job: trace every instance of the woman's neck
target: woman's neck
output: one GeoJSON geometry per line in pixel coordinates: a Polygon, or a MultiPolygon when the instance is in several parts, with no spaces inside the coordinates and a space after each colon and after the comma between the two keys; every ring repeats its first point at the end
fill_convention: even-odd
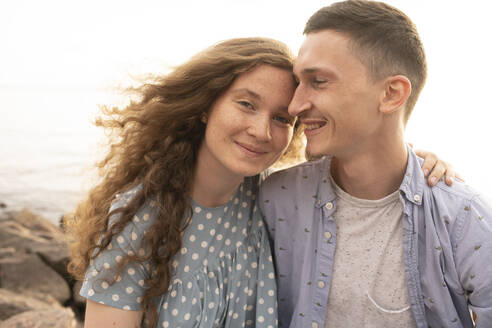
{"type": "Polygon", "coordinates": [[[213,161],[209,161],[199,155],[195,169],[193,180],[191,187],[191,197],[200,204],[207,207],[217,207],[226,204],[230,199],[244,178],[243,176],[234,175],[229,171],[213,161]]]}

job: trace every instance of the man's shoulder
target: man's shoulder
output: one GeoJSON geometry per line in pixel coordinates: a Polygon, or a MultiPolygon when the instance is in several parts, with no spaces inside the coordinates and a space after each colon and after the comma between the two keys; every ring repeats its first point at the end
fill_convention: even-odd
{"type": "Polygon", "coordinates": [[[269,213],[267,207],[271,210],[288,211],[296,207],[296,204],[310,204],[314,199],[318,199],[318,194],[330,194],[326,191],[332,186],[329,182],[331,157],[325,157],[318,160],[303,163],[290,168],[275,172],[269,176],[266,180],[261,183],[259,195],[260,208],[266,216],[269,213]]]}
{"type": "MultiPolygon", "coordinates": [[[[486,199],[477,191],[462,181],[456,180],[452,186],[447,186],[444,182],[440,181],[433,187],[426,186],[424,192],[424,206],[431,210],[431,213],[437,213],[433,220],[439,219],[448,225],[456,239],[461,239],[467,227],[471,225],[477,225],[481,226],[486,223],[492,223],[492,208],[490,202],[486,199]]],[[[490,228],[481,227],[489,232],[490,228]]]]}
{"type": "Polygon", "coordinates": [[[459,199],[465,202],[471,202],[478,197],[479,197],[480,193],[461,180],[456,179],[450,187],[441,179],[434,187],[430,187],[426,182],[425,185],[425,192],[431,195],[435,198],[439,198],[444,201],[455,200],[459,199]]]}
{"type": "Polygon", "coordinates": [[[288,168],[277,171],[268,176],[262,183],[262,188],[265,186],[274,187],[280,184],[282,185],[286,183],[291,184],[295,183],[299,181],[308,182],[319,180],[321,177],[326,176],[326,172],[329,172],[331,157],[327,156],[317,160],[305,162],[288,168]]]}
{"type": "Polygon", "coordinates": [[[442,178],[434,187],[429,186],[421,170],[423,159],[418,157],[410,150],[409,161],[403,182],[400,188],[406,195],[409,201],[419,204],[422,200],[425,206],[440,207],[444,206],[450,210],[455,206],[464,208],[470,204],[475,199],[479,196],[479,193],[461,180],[456,179],[452,185],[448,186],[442,178]]]}

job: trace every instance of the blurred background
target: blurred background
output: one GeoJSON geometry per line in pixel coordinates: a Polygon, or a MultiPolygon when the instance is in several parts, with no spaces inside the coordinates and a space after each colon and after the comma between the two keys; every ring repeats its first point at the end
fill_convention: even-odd
{"type": "MultiPolygon", "coordinates": [[[[9,0],[0,2],[0,202],[12,209],[27,208],[55,222],[81,199],[92,182],[91,166],[100,155],[104,134],[90,124],[98,110],[98,105],[124,103],[118,90],[135,83],[135,79],[143,75],[164,73],[202,49],[223,39],[244,36],[266,36],[284,41],[296,54],[303,39],[302,30],[309,16],[331,1],[230,0],[132,1],[9,0]]],[[[429,78],[407,128],[407,139],[417,147],[432,151],[453,164],[470,185],[492,200],[489,144],[492,140],[490,88],[492,50],[489,45],[492,26],[489,2],[480,0],[439,2],[433,1],[388,0],[387,2],[403,10],[416,23],[426,50],[429,68],[429,78]]]]}

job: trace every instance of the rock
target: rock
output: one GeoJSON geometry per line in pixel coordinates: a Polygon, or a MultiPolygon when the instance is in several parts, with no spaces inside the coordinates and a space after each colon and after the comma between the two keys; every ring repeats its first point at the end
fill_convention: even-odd
{"type": "Polygon", "coordinates": [[[0,259],[0,282],[2,287],[11,290],[35,296],[44,295],[50,295],[55,299],[62,304],[70,299],[71,293],[67,282],[50,267],[46,264],[35,254],[29,254],[15,253],[13,256],[0,259]]]}
{"type": "Polygon", "coordinates": [[[0,222],[0,248],[12,247],[19,252],[35,253],[39,255],[45,263],[49,265],[63,277],[68,281],[70,278],[66,269],[70,256],[69,249],[66,243],[64,234],[58,227],[38,216],[26,210],[19,212],[9,212],[6,219],[0,222]]]}
{"type": "Polygon", "coordinates": [[[16,212],[5,210],[0,209],[0,328],[39,327],[73,327],[82,328],[84,324],[74,318],[75,314],[79,319],[83,319],[85,300],[77,294],[81,285],[73,286],[75,281],[67,272],[66,268],[70,255],[69,250],[63,230],[46,220],[26,210],[16,212]],[[63,308],[61,304],[72,308],[63,308]]]}
{"type": "Polygon", "coordinates": [[[19,223],[23,226],[28,229],[39,237],[44,238],[48,240],[55,240],[59,242],[65,242],[65,237],[61,229],[55,225],[40,216],[33,213],[26,209],[21,211],[9,212],[11,219],[19,223]]]}
{"type": "Polygon", "coordinates": [[[28,311],[14,316],[0,323],[0,328],[77,328],[77,322],[71,309],[65,308],[61,309],[43,310],[28,311]]]}
{"type": "Polygon", "coordinates": [[[0,321],[5,320],[17,314],[27,311],[35,310],[52,309],[55,305],[46,303],[39,300],[26,295],[15,293],[4,288],[0,288],[0,321]]]}
{"type": "Polygon", "coordinates": [[[36,248],[30,248],[30,251],[37,254],[43,261],[56,271],[59,275],[63,277],[67,282],[73,279],[67,272],[67,267],[70,257],[70,253],[67,245],[63,244],[57,244],[53,243],[53,244],[44,245],[40,245],[36,248]]]}
{"type": "Polygon", "coordinates": [[[11,247],[7,247],[3,248],[0,248],[0,259],[8,257],[10,257],[16,252],[15,248],[11,247]]]}
{"type": "Polygon", "coordinates": [[[39,216],[32,213],[27,210],[21,211],[12,211],[4,213],[0,222],[0,232],[2,233],[0,236],[0,248],[5,247],[14,247],[18,250],[25,250],[29,248],[34,248],[39,245],[66,245],[66,240],[65,235],[60,228],[39,216]]]}
{"type": "Polygon", "coordinates": [[[0,248],[11,247],[15,248],[18,251],[30,251],[31,248],[35,248],[40,245],[49,243],[44,239],[37,236],[32,232],[26,228],[21,225],[21,224],[11,220],[2,220],[0,223],[0,248]]]}

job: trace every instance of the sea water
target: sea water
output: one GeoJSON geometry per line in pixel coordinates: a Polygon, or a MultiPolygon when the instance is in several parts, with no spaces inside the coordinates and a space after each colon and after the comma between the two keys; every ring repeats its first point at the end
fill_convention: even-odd
{"type": "Polygon", "coordinates": [[[19,210],[25,208],[48,219],[54,223],[58,223],[61,216],[68,211],[73,210],[77,203],[83,198],[91,184],[91,178],[94,174],[91,168],[98,158],[103,134],[91,122],[98,111],[98,105],[105,102],[105,93],[85,90],[56,88],[56,90],[40,88],[36,90],[3,86],[0,90],[0,202],[6,204],[8,210],[19,210]]]}

